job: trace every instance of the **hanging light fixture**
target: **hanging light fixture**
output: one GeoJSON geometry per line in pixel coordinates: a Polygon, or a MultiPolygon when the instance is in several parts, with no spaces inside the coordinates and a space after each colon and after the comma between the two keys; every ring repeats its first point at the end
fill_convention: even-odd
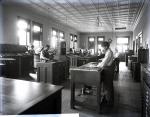
{"type": "Polygon", "coordinates": [[[100,18],[100,5],[99,0],[98,1],[98,15],[96,21],[97,19],[97,25],[98,27],[102,26],[102,24],[100,18]]]}

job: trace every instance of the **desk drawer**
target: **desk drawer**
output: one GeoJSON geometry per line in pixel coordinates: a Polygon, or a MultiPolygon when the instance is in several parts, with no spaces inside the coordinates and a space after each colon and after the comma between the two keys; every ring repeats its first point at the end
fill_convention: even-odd
{"type": "Polygon", "coordinates": [[[91,85],[95,85],[93,84],[98,85],[96,84],[100,83],[100,78],[101,80],[100,76],[100,72],[96,71],[82,71],[78,70],[80,71],[76,70],[71,70],[71,80],[75,82],[84,83],[91,85]]]}

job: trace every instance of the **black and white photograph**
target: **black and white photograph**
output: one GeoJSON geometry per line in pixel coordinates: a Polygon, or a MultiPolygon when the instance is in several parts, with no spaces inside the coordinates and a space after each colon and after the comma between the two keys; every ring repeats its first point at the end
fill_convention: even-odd
{"type": "Polygon", "coordinates": [[[149,49],[150,45],[150,0],[0,0],[0,117],[150,117],[150,53],[149,49]]]}

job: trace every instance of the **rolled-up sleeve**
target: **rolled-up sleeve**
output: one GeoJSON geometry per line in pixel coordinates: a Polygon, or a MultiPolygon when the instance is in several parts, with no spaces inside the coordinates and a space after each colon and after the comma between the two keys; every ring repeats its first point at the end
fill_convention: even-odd
{"type": "Polygon", "coordinates": [[[97,67],[101,67],[101,68],[105,66],[108,66],[111,62],[113,55],[111,52],[112,51],[107,51],[104,58],[103,57],[102,62],[100,62],[97,66],[97,67]]]}

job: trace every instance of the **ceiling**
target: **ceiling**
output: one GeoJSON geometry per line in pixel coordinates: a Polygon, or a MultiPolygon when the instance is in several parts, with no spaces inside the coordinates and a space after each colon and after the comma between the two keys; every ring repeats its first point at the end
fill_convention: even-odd
{"type": "Polygon", "coordinates": [[[120,28],[116,31],[132,31],[135,24],[143,7],[143,4],[145,0],[4,0],[4,3],[11,3],[27,5],[38,12],[46,15],[64,24],[68,25],[73,28],[80,32],[98,32],[111,31],[116,29],[114,28],[120,28]]]}

